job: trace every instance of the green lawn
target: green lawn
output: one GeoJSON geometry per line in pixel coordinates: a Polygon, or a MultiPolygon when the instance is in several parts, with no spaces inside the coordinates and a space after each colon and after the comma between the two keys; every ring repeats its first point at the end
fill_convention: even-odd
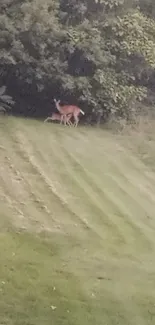
{"type": "Polygon", "coordinates": [[[0,263],[0,325],[89,325],[155,325],[155,137],[151,129],[147,134],[135,132],[123,136],[110,133],[110,131],[81,127],[74,129],[50,123],[46,124],[37,121],[8,117],[0,118],[0,263]]]}

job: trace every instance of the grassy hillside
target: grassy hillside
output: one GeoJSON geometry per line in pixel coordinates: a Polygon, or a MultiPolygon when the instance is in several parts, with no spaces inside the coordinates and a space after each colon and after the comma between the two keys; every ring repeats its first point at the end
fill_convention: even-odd
{"type": "Polygon", "coordinates": [[[8,118],[1,118],[0,123],[0,273],[0,324],[11,325],[57,325],[61,324],[78,325],[155,325],[155,319],[155,208],[155,137],[151,131],[145,135],[136,132],[129,136],[114,135],[107,131],[81,127],[74,129],[24,119],[8,118]]]}

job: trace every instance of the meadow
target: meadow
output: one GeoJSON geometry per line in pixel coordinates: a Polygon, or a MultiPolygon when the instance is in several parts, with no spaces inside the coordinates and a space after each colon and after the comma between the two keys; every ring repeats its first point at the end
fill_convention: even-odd
{"type": "Polygon", "coordinates": [[[0,324],[7,325],[101,325],[155,325],[155,319],[155,161],[155,145],[154,124],[145,128],[122,133],[116,133],[106,129],[80,126],[76,128],[70,128],[51,123],[44,124],[40,121],[11,117],[1,117],[0,122],[0,324]]]}

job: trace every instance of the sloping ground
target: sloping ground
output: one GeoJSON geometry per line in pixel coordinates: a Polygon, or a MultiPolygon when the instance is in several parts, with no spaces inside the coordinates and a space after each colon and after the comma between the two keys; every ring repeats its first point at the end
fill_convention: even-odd
{"type": "Polygon", "coordinates": [[[155,140],[151,135],[145,136],[136,134],[131,136],[116,136],[105,131],[80,127],[76,129],[65,128],[57,125],[13,118],[1,118],[0,123],[0,272],[0,324],[15,325],[57,325],[61,324],[78,325],[119,325],[150,325],[155,325],[155,170],[155,140]]]}

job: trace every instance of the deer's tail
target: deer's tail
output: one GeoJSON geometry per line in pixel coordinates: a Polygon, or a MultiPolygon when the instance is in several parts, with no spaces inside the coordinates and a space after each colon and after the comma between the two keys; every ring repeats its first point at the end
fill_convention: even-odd
{"type": "Polygon", "coordinates": [[[83,112],[80,108],[80,112],[84,115],[85,115],[84,110],[83,112]]]}

